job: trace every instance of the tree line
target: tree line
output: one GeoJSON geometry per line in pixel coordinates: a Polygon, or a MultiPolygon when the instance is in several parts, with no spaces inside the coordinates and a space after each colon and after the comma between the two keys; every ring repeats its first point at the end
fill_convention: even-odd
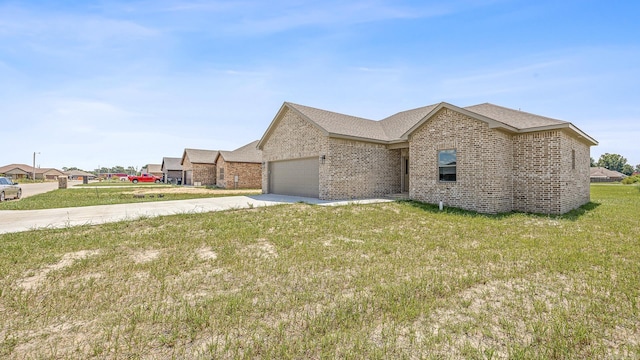
{"type": "MultiPolygon", "coordinates": [[[[97,168],[92,171],[87,171],[96,175],[103,174],[107,174],[124,173],[130,175],[134,175],[138,173],[138,168],[133,166],[129,166],[126,168],[122,166],[115,166],[113,167],[103,167],[97,168]]],[[[63,171],[70,171],[75,170],[86,171],[76,167],[62,167],[63,171]]]]}
{"type": "Polygon", "coordinates": [[[606,153],[600,156],[597,162],[591,157],[591,167],[602,167],[610,170],[617,171],[626,175],[631,175],[635,173],[640,173],[640,164],[635,165],[635,167],[628,163],[627,159],[621,155],[615,154],[606,153]]]}

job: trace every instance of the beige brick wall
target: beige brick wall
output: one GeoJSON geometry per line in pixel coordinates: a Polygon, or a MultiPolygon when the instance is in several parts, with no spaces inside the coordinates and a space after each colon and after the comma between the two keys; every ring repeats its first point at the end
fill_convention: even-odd
{"type": "Polygon", "coordinates": [[[222,188],[231,189],[237,188],[240,189],[257,189],[261,188],[262,182],[262,167],[261,163],[251,163],[225,162],[223,157],[219,156],[217,163],[217,186],[222,188]],[[238,175],[238,184],[235,183],[235,176],[238,175]]]}
{"type": "Polygon", "coordinates": [[[526,212],[556,214],[561,213],[560,193],[562,189],[560,185],[560,172],[562,164],[560,134],[559,130],[513,135],[514,149],[514,166],[513,170],[514,196],[514,206],[513,210],[526,212]]]}
{"type": "Polygon", "coordinates": [[[590,158],[590,147],[564,132],[560,130],[514,135],[514,210],[533,213],[562,214],[590,202],[589,174],[590,158]],[[575,168],[572,154],[575,152],[575,168]]]}
{"type": "MultiPolygon", "coordinates": [[[[301,118],[295,113],[289,109],[285,109],[282,118],[279,123],[263,146],[262,152],[265,165],[262,170],[262,189],[263,193],[268,193],[268,180],[269,162],[273,161],[304,158],[320,156],[320,154],[326,154],[328,140],[318,128],[301,118]]],[[[325,166],[320,166],[320,178],[324,177],[324,171],[328,168],[325,166]]]]}
{"type": "Polygon", "coordinates": [[[329,151],[327,152],[325,164],[320,166],[325,169],[324,178],[321,172],[320,187],[320,198],[325,199],[348,199],[377,197],[400,192],[401,168],[400,150],[389,150],[385,145],[348,140],[336,139],[329,139],[329,151]]]}
{"type": "Polygon", "coordinates": [[[560,132],[561,152],[561,177],[560,181],[562,189],[560,193],[560,213],[564,213],[582,206],[590,201],[590,147],[584,143],[564,132],[560,132]],[[572,158],[575,153],[575,162],[572,158]]]}
{"type": "Polygon", "coordinates": [[[409,194],[412,199],[436,204],[442,201],[444,205],[486,213],[509,212],[512,207],[512,184],[511,180],[512,158],[512,144],[510,135],[489,128],[487,124],[448,109],[443,109],[431,119],[413,133],[410,140],[410,177],[409,194]],[[457,180],[453,182],[439,182],[438,151],[454,148],[457,152],[457,180]]]}

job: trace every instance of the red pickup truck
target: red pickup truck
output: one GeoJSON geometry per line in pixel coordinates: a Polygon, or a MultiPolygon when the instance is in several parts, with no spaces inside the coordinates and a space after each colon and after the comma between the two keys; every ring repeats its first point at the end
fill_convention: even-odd
{"type": "Polygon", "coordinates": [[[138,176],[136,175],[131,175],[126,178],[133,183],[144,182],[151,182],[160,183],[162,180],[162,178],[151,174],[142,174],[138,176]]]}

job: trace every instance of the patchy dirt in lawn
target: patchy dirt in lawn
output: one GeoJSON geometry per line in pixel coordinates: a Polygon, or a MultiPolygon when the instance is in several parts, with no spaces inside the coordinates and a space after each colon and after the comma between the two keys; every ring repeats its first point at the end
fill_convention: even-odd
{"type": "Polygon", "coordinates": [[[197,250],[198,257],[203,260],[215,260],[217,259],[217,255],[211,248],[207,247],[204,247],[197,250]]]}
{"type": "Polygon", "coordinates": [[[134,262],[139,264],[149,262],[154,260],[158,258],[159,257],[161,252],[158,250],[145,250],[147,251],[143,251],[137,252],[131,255],[132,258],[134,262]]]}
{"type": "Polygon", "coordinates": [[[34,275],[18,280],[17,285],[27,290],[33,289],[41,285],[44,281],[49,273],[53,271],[62,269],[67,267],[73,265],[75,261],[99,254],[100,250],[83,250],[81,251],[64,254],[58,263],[47,266],[44,268],[37,271],[34,275]]]}

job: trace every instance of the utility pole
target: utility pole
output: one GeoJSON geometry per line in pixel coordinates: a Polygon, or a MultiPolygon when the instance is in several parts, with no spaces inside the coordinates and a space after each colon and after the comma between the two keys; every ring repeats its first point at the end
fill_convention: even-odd
{"type": "Polygon", "coordinates": [[[35,183],[36,177],[36,166],[35,168],[36,160],[36,154],[40,154],[40,152],[34,152],[33,155],[33,180],[35,183]]]}

